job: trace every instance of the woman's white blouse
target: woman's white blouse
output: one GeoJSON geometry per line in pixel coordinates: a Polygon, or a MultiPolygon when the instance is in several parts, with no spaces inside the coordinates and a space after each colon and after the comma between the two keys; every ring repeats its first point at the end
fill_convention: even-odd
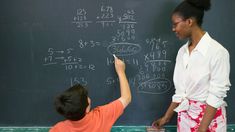
{"type": "Polygon", "coordinates": [[[224,101],[224,97],[226,97],[228,89],[231,85],[229,79],[230,67],[229,54],[227,50],[220,44],[216,41],[210,37],[206,32],[197,45],[190,54],[188,49],[189,41],[179,49],[176,59],[176,63],[174,73],[174,79],[173,77],[175,88],[175,93],[172,98],[173,102],[181,103],[175,110],[177,112],[188,109],[188,100],[193,100],[203,102],[205,102],[211,106],[217,108],[221,106],[226,104],[224,101]]]}

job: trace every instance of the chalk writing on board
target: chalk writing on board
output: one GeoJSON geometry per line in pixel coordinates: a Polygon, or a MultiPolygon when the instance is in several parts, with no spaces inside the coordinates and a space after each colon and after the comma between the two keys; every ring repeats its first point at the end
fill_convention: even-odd
{"type": "MultiPolygon", "coordinates": [[[[100,24],[103,28],[112,26],[116,23],[121,24],[128,24],[134,26],[132,25],[137,24],[134,17],[135,17],[135,11],[133,10],[128,10],[119,17],[118,15],[115,19],[113,7],[109,5],[101,5],[100,10],[100,11],[96,17],[95,23],[100,24]],[[116,20],[117,18],[118,20],[118,21],[116,20]]],[[[76,10],[76,14],[73,18],[72,24],[75,24],[77,28],[88,28],[90,24],[91,24],[94,22],[88,19],[88,14],[85,8],[80,8],[76,10]]]]}
{"type": "Polygon", "coordinates": [[[86,86],[88,83],[87,79],[84,77],[71,77],[70,80],[70,86],[72,86],[79,83],[80,84],[84,86],[86,86]]]}
{"type": "Polygon", "coordinates": [[[108,46],[107,49],[108,53],[112,55],[113,54],[120,56],[126,56],[133,55],[141,51],[141,46],[138,44],[123,42],[121,43],[114,43],[108,46]]]}
{"type": "Polygon", "coordinates": [[[44,61],[43,66],[47,66],[56,65],[62,66],[64,67],[66,71],[71,70],[95,70],[95,65],[91,63],[89,64],[84,64],[82,58],[75,55],[73,55],[74,48],[70,48],[63,50],[57,50],[53,48],[48,48],[48,56],[44,57],[44,61]]]}
{"type": "Polygon", "coordinates": [[[99,46],[101,46],[101,43],[97,41],[92,40],[88,41],[87,41],[80,39],[77,44],[78,44],[78,47],[82,49],[85,48],[93,48],[99,46]]]}
{"type": "Polygon", "coordinates": [[[134,17],[135,15],[135,11],[133,10],[128,10],[124,13],[123,14],[122,16],[117,19],[119,19],[119,23],[130,23],[134,24],[138,23],[136,22],[134,17]]]}
{"type": "Polygon", "coordinates": [[[137,87],[137,91],[138,93],[151,94],[162,94],[166,92],[170,89],[172,85],[170,81],[166,77],[165,73],[160,73],[162,72],[153,73],[141,72],[135,76],[135,82],[136,82],[138,86],[137,87]]]}
{"type": "Polygon", "coordinates": [[[114,11],[112,6],[108,6],[102,5],[100,9],[100,14],[101,15],[97,16],[96,20],[97,19],[96,23],[100,23],[104,29],[105,26],[106,27],[113,26],[113,22],[114,23],[116,22],[114,18],[114,11]]]}
{"type": "MultiPolygon", "coordinates": [[[[106,5],[102,4],[98,12],[96,17],[92,19],[88,19],[88,14],[86,8],[81,8],[77,9],[72,23],[76,25],[78,29],[79,28],[89,28],[89,24],[100,24],[103,28],[108,27],[116,26],[114,34],[110,34],[111,41],[107,43],[107,40],[100,41],[96,41],[91,38],[90,40],[85,40],[80,38],[75,45],[75,48],[78,50],[84,50],[88,48],[93,48],[100,47],[105,48],[107,53],[111,55],[114,54],[121,58],[125,63],[137,67],[137,74],[133,78],[129,78],[129,83],[137,88],[138,93],[153,94],[160,94],[164,93],[169,90],[171,86],[171,82],[166,75],[167,69],[172,60],[168,59],[167,53],[168,41],[164,40],[161,38],[156,38],[154,37],[145,39],[145,51],[142,57],[136,57],[134,56],[142,52],[142,48],[140,44],[140,40],[136,41],[136,27],[138,22],[135,18],[135,11],[132,9],[128,9],[121,13],[116,15],[114,10],[111,5],[106,5]]],[[[50,66],[54,65],[59,66],[64,66],[65,71],[78,70],[76,71],[82,70],[89,71],[87,70],[95,71],[96,67],[94,64],[86,60],[86,65],[84,62],[83,58],[76,55],[77,52],[76,49],[71,48],[63,50],[56,50],[53,48],[48,48],[48,55],[44,59],[44,66],[50,66]]],[[[87,79],[84,77],[70,77],[70,84],[80,83],[87,86],[87,79]]],[[[105,81],[106,85],[110,85],[119,81],[111,77],[107,77],[105,81]]],[[[106,57],[104,62],[108,66],[112,66],[115,60],[111,57],[106,57]]]]}
{"type": "MultiPolygon", "coordinates": [[[[44,58],[44,63],[43,65],[45,66],[50,65],[54,65],[58,63],[58,61],[66,62],[67,61],[67,57],[66,59],[64,55],[66,55],[64,54],[69,55],[72,51],[74,49],[70,48],[69,48],[65,50],[56,50],[52,48],[48,48],[48,56],[44,58]]],[[[70,60],[70,57],[69,58],[70,60]]]]}
{"type": "Polygon", "coordinates": [[[135,36],[136,31],[135,30],[135,24],[123,23],[122,24],[121,28],[117,29],[116,35],[112,36],[112,42],[121,42],[134,41],[136,37],[135,36]]]}
{"type": "Polygon", "coordinates": [[[73,19],[72,23],[76,25],[77,28],[87,28],[88,27],[91,22],[92,24],[92,21],[89,21],[87,18],[87,11],[84,9],[77,9],[76,15],[73,17],[73,19]]]}
{"type": "Polygon", "coordinates": [[[164,40],[160,39],[162,38],[155,39],[157,38],[151,38],[149,39],[150,38],[146,39],[146,43],[151,47],[151,50],[155,50],[162,49],[166,48],[166,44],[169,42],[164,40]]]}
{"type": "Polygon", "coordinates": [[[141,93],[157,94],[161,94],[167,92],[169,89],[171,85],[171,83],[168,79],[164,78],[155,78],[153,79],[147,80],[147,81],[140,84],[138,88],[138,92],[141,93]]]}
{"type": "Polygon", "coordinates": [[[134,41],[136,37],[135,38],[136,29],[135,31],[135,26],[137,23],[137,22],[134,17],[135,17],[135,13],[134,10],[128,10],[120,17],[118,17],[118,22],[120,25],[119,29],[117,29],[116,33],[113,37],[112,35],[112,43],[123,42],[132,42],[134,41]]]}
{"type": "MultiPolygon", "coordinates": [[[[150,61],[157,60],[155,59],[160,59],[165,60],[166,58],[167,53],[166,50],[155,50],[157,51],[152,51],[144,55],[145,61],[149,62],[150,61]]],[[[167,60],[166,61],[167,63],[167,60]]]]}
{"type": "MultiPolygon", "coordinates": [[[[122,60],[127,64],[134,65],[138,66],[139,64],[139,59],[135,58],[121,58],[121,60],[122,60]]],[[[112,65],[114,64],[114,60],[112,56],[112,58],[107,57],[106,60],[106,64],[107,66],[112,65]]]]}
{"type": "Polygon", "coordinates": [[[157,38],[149,38],[144,42],[146,42],[147,46],[150,50],[146,53],[143,56],[144,60],[143,64],[139,65],[139,72],[135,77],[136,81],[138,85],[137,89],[138,93],[153,94],[162,94],[168,91],[171,87],[171,82],[166,75],[167,70],[167,66],[171,63],[171,60],[167,59],[167,49],[166,51],[168,41],[162,40],[161,38],[155,39],[157,38]]]}
{"type": "Polygon", "coordinates": [[[68,70],[77,70],[75,69],[82,70],[95,70],[95,65],[93,64],[89,64],[85,65],[76,63],[66,63],[68,64],[63,64],[61,65],[65,65],[65,69],[68,70]]]}
{"type": "MultiPolygon", "coordinates": [[[[118,83],[119,83],[119,79],[117,78],[111,77],[107,77],[105,81],[105,83],[107,86],[112,85],[118,83]]],[[[127,77],[129,78],[127,78],[130,86],[135,86],[136,84],[136,82],[135,78],[127,77]]]]}

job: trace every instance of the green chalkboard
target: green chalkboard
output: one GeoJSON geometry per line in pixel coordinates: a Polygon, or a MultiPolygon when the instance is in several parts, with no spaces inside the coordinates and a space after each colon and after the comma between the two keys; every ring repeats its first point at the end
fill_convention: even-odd
{"type": "MultiPolygon", "coordinates": [[[[119,97],[118,80],[114,70],[112,53],[116,55],[126,62],[127,70],[127,74],[133,96],[133,101],[128,107],[125,112],[115,125],[150,125],[153,120],[163,114],[171,101],[171,97],[174,92],[174,86],[172,80],[176,54],[179,48],[184,42],[179,41],[171,30],[171,13],[174,8],[181,0],[98,0],[39,0],[35,1],[25,0],[2,0],[0,6],[0,56],[1,60],[0,71],[0,126],[50,126],[63,119],[54,109],[53,104],[54,97],[59,93],[74,84],[79,83],[87,87],[91,98],[93,107],[107,103],[119,97]]],[[[219,0],[212,0],[212,9],[206,13],[204,25],[205,29],[217,40],[221,43],[229,50],[231,57],[231,67],[235,64],[234,59],[235,55],[233,42],[235,25],[235,17],[232,15],[235,9],[235,4],[234,0],[223,1],[219,0]]],[[[235,107],[233,103],[235,92],[232,86],[226,99],[228,104],[228,123],[235,123],[235,116],[232,112],[235,107]]],[[[234,70],[231,68],[231,83],[235,82],[234,70]]],[[[176,125],[175,117],[169,124],[176,125]]]]}

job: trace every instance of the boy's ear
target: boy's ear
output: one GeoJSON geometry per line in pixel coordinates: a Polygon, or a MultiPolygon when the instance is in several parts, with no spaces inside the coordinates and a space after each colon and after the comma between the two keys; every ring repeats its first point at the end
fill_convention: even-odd
{"type": "Polygon", "coordinates": [[[91,100],[88,96],[87,100],[88,98],[88,105],[85,112],[88,113],[90,112],[91,104],[91,100]]]}

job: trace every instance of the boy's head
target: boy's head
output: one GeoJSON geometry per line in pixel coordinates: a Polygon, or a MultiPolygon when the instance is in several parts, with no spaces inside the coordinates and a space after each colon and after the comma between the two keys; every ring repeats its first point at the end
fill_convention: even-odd
{"type": "Polygon", "coordinates": [[[74,121],[82,119],[85,116],[86,112],[86,108],[87,108],[89,104],[88,99],[88,93],[87,91],[82,85],[78,84],[71,87],[67,90],[63,92],[63,93],[56,97],[55,102],[55,107],[57,111],[57,112],[64,116],[66,118],[74,121]]]}

